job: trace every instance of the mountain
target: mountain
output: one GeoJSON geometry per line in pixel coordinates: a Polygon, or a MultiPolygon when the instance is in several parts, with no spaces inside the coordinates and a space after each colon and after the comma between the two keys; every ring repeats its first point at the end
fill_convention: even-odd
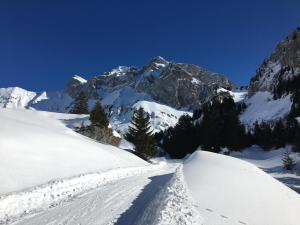
{"type": "Polygon", "coordinates": [[[300,28],[295,29],[290,36],[288,36],[278,44],[272,53],[269,58],[265,59],[261,66],[257,70],[255,76],[251,79],[249,87],[249,95],[252,96],[259,91],[265,91],[272,92],[274,88],[278,83],[279,78],[287,79],[290,77],[296,76],[300,74],[300,28]]]}
{"type": "Polygon", "coordinates": [[[69,82],[65,90],[73,98],[77,95],[79,91],[83,91],[88,95],[90,99],[103,99],[107,106],[111,104],[117,99],[112,99],[112,95],[116,96],[119,93],[123,93],[127,95],[134,95],[137,97],[132,101],[141,100],[153,100],[159,103],[167,105],[176,109],[184,108],[189,109],[195,109],[199,107],[206,101],[211,98],[215,87],[222,87],[226,89],[232,89],[235,85],[223,75],[211,72],[195,65],[171,62],[167,61],[161,57],[156,57],[140,69],[133,67],[127,67],[121,66],[111,71],[92,78],[86,82],[78,81],[78,77],[73,77],[69,82]]]}
{"type": "Polygon", "coordinates": [[[233,89],[236,85],[223,75],[209,71],[196,65],[172,62],[170,62],[158,56],[154,58],[141,68],[121,66],[87,80],[78,75],[73,76],[62,91],[37,93],[28,91],[18,88],[13,88],[3,89],[0,93],[1,107],[6,108],[28,108],[47,111],[58,112],[68,112],[72,106],[74,98],[82,91],[88,96],[89,102],[91,108],[99,99],[107,112],[114,128],[119,131],[123,132],[127,129],[133,110],[141,106],[146,108],[151,117],[151,122],[154,130],[159,131],[176,124],[178,118],[182,115],[200,107],[205,102],[211,99],[214,95],[218,94],[218,89],[233,89]],[[20,90],[18,95],[12,94],[11,89],[15,89],[20,90]]]}
{"type": "Polygon", "coordinates": [[[279,119],[284,118],[289,114],[295,100],[293,96],[297,91],[299,89],[298,84],[295,79],[299,80],[300,76],[300,28],[299,27],[277,45],[271,55],[267,58],[257,70],[255,75],[251,80],[249,86],[249,97],[245,102],[247,106],[246,110],[241,114],[240,119],[244,124],[251,125],[257,121],[259,122],[264,121],[269,122],[273,122],[279,119]]]}

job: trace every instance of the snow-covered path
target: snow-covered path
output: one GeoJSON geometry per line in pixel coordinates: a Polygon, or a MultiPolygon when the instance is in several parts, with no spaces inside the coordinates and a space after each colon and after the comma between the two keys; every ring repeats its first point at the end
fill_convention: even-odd
{"type": "MultiPolygon", "coordinates": [[[[149,206],[157,199],[161,192],[170,187],[170,182],[175,175],[175,171],[180,165],[176,163],[169,163],[164,166],[156,170],[120,179],[104,185],[81,195],[62,202],[56,206],[47,209],[41,212],[25,216],[11,224],[18,225],[77,225],[93,225],[120,224],[124,225],[143,224],[149,213],[149,206]]],[[[159,218],[159,214],[154,217],[159,218]]],[[[162,200],[159,204],[163,204],[162,200]]],[[[191,224],[189,223],[181,223],[184,224],[191,224]]],[[[157,208],[162,206],[156,206],[157,208]]],[[[166,197],[164,192],[164,197],[166,197]]]]}

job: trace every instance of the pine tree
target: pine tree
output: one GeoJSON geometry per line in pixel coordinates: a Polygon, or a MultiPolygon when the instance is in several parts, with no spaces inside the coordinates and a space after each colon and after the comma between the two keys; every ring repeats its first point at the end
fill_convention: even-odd
{"type": "Polygon", "coordinates": [[[284,147],[286,143],[286,138],[287,140],[285,128],[283,121],[281,119],[277,121],[274,127],[272,135],[273,136],[272,141],[273,139],[276,148],[284,147]]]}
{"type": "Polygon", "coordinates": [[[154,156],[155,152],[155,141],[152,129],[151,128],[149,115],[145,113],[143,108],[141,107],[137,110],[135,110],[131,121],[131,126],[129,126],[128,132],[125,136],[126,139],[134,144],[137,155],[138,155],[143,158],[148,159],[154,156]]]}
{"type": "Polygon", "coordinates": [[[109,124],[109,120],[108,122],[107,116],[105,112],[100,103],[101,102],[97,102],[94,107],[92,111],[90,113],[90,120],[92,124],[92,125],[100,127],[107,127],[109,124]]]}
{"type": "Polygon", "coordinates": [[[282,160],[284,168],[288,170],[292,170],[296,164],[295,160],[290,156],[290,151],[288,150],[287,149],[283,155],[282,160]]]}
{"type": "Polygon", "coordinates": [[[88,104],[87,102],[88,100],[85,94],[83,93],[85,92],[80,92],[76,98],[75,98],[73,107],[70,111],[70,113],[77,114],[88,114],[89,112],[88,108],[88,104]]]}

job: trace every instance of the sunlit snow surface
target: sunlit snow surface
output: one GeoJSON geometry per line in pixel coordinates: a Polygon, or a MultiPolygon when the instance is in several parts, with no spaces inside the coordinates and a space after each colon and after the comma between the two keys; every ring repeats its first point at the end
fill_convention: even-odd
{"type": "Polygon", "coordinates": [[[2,127],[0,134],[0,152],[1,156],[0,171],[0,193],[5,193],[20,190],[47,182],[54,179],[62,178],[89,172],[104,171],[115,168],[139,166],[148,165],[144,161],[129,153],[112,146],[101,144],[78,134],[66,127],[62,120],[73,119],[79,115],[53,113],[27,110],[0,109],[0,123],[2,127]]]}
{"type": "Polygon", "coordinates": [[[247,224],[252,225],[298,225],[300,220],[300,195],[278,181],[255,166],[246,162],[232,157],[201,151],[196,151],[184,164],[184,175],[188,186],[194,199],[196,206],[204,220],[202,224],[224,225],[243,225],[247,224]]]}
{"type": "Polygon", "coordinates": [[[247,107],[244,112],[240,115],[240,119],[242,123],[246,124],[251,125],[257,121],[259,122],[266,121],[272,121],[276,120],[286,117],[290,111],[292,104],[290,94],[284,97],[276,100],[273,99],[273,95],[268,92],[257,92],[255,95],[245,101],[247,107]]]}

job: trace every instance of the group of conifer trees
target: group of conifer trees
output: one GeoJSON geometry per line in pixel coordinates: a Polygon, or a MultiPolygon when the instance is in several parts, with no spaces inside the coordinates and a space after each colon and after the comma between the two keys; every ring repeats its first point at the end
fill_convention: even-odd
{"type": "Polygon", "coordinates": [[[90,117],[91,125],[101,127],[107,127],[109,124],[109,122],[106,114],[100,103],[101,102],[96,102],[96,103],[93,109],[89,112],[88,101],[88,99],[84,92],[80,92],[76,98],[75,98],[72,109],[71,108],[70,113],[77,114],[90,114],[90,117]]]}
{"type": "MultiPolygon", "coordinates": [[[[219,152],[224,148],[231,150],[239,150],[254,145],[259,145],[265,150],[282,147],[288,144],[293,144],[298,149],[300,149],[300,129],[299,124],[296,118],[299,114],[299,98],[295,95],[291,112],[286,121],[280,120],[272,124],[263,122],[256,122],[252,129],[246,130],[245,126],[240,123],[239,118],[239,113],[246,106],[234,102],[232,98],[226,97],[221,100],[216,97],[211,101],[203,106],[202,109],[194,111],[193,116],[185,115],[179,118],[178,122],[175,126],[154,135],[150,123],[150,116],[141,108],[134,111],[132,119],[125,138],[135,145],[135,153],[139,156],[148,160],[156,154],[155,149],[159,147],[165,150],[172,158],[182,158],[188,154],[193,152],[199,147],[205,150],[215,152],[219,152]]],[[[90,113],[90,120],[92,125],[102,127],[108,127],[108,119],[99,101],[90,113]]],[[[83,93],[80,93],[76,99],[73,107],[71,111],[73,113],[84,114],[88,113],[88,108],[87,99],[83,93]]]]}
{"type": "MultiPolygon", "coordinates": [[[[135,154],[144,159],[148,160],[155,155],[155,142],[154,135],[151,128],[150,122],[150,118],[148,114],[144,112],[143,108],[138,108],[140,109],[135,110],[132,117],[131,124],[128,129],[128,131],[125,137],[128,141],[132,142],[135,146],[135,154]]],[[[80,92],[76,98],[70,111],[70,113],[77,114],[90,114],[91,126],[97,126],[95,127],[105,128],[108,126],[109,122],[106,114],[100,103],[101,102],[97,102],[91,111],[89,113],[88,100],[84,92],[80,92]]],[[[85,127],[81,128],[85,130],[85,127]]]]}
{"type": "Polygon", "coordinates": [[[239,122],[239,116],[240,106],[234,103],[231,98],[226,98],[221,101],[215,99],[206,105],[200,110],[194,111],[193,117],[186,115],[181,117],[175,127],[172,127],[156,135],[157,143],[174,158],[181,158],[194,151],[199,147],[205,150],[215,152],[219,152],[224,148],[237,151],[252,145],[260,145],[264,150],[268,150],[275,148],[283,147],[287,144],[291,144],[295,146],[295,150],[299,151],[300,147],[300,129],[298,121],[296,120],[292,110],[290,114],[286,120],[279,120],[274,123],[256,122],[253,127],[247,129],[239,122]]]}

